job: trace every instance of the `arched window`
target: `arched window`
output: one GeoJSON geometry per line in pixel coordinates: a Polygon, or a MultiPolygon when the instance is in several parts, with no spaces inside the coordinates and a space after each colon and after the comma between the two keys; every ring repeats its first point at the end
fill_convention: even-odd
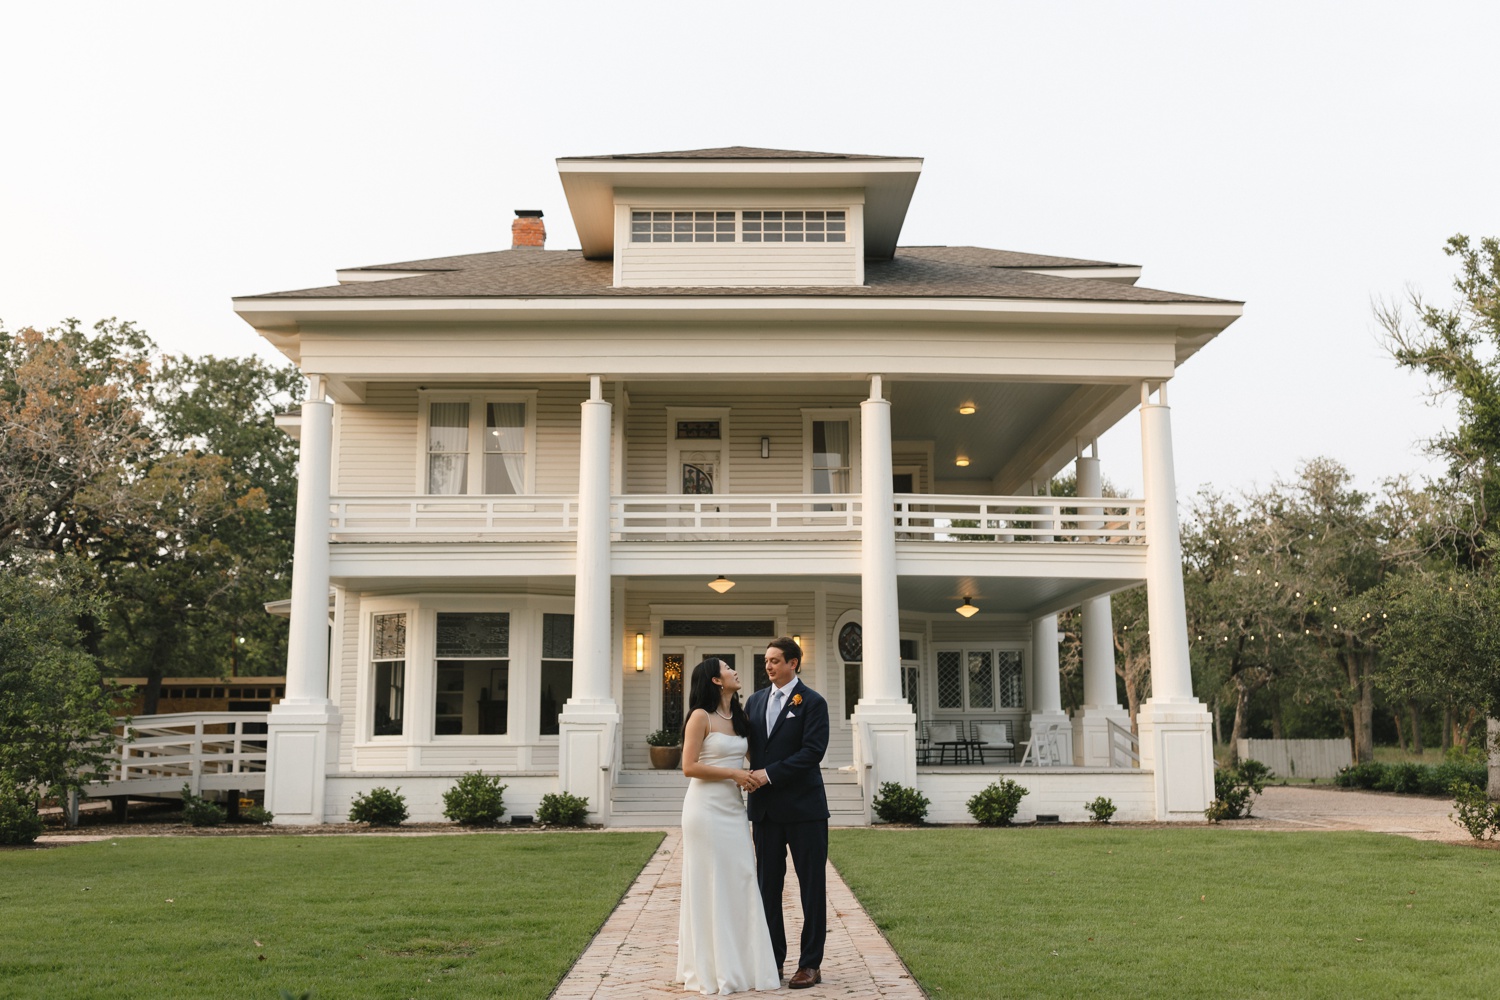
{"type": "Polygon", "coordinates": [[[850,620],[839,628],[836,639],[836,648],[843,664],[844,680],[844,699],[845,717],[852,717],[861,694],[862,666],[863,653],[862,646],[862,624],[857,620],[850,620]]]}

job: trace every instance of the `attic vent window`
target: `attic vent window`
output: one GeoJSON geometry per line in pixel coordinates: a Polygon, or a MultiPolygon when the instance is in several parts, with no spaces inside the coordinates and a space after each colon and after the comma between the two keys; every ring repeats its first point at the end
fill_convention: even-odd
{"type": "Polygon", "coordinates": [[[845,210],[632,210],[631,215],[631,243],[844,243],[847,239],[847,214],[845,210]]]}
{"type": "Polygon", "coordinates": [[[736,231],[736,213],[732,211],[632,211],[632,242],[734,242],[736,231]]]}
{"type": "Polygon", "coordinates": [[[743,211],[743,242],[844,242],[846,234],[845,212],[841,210],[768,210],[768,211],[743,211]]]}

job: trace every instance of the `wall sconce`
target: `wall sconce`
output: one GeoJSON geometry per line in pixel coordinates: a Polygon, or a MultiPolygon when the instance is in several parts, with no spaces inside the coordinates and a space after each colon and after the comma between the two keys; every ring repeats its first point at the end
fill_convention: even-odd
{"type": "Polygon", "coordinates": [[[720,594],[724,594],[735,586],[735,582],[721,575],[714,580],[709,582],[707,586],[720,594]]]}
{"type": "Polygon", "coordinates": [[[795,642],[801,648],[802,638],[800,635],[793,635],[792,637],[794,644],[795,642]]]}
{"type": "Polygon", "coordinates": [[[970,464],[970,459],[965,456],[958,456],[955,461],[956,466],[961,467],[968,467],[970,464]]]}
{"type": "Polygon", "coordinates": [[[966,618],[970,618],[980,610],[971,603],[969,596],[965,595],[963,599],[964,603],[955,609],[957,613],[966,618]]]}
{"type": "Polygon", "coordinates": [[[973,415],[976,411],[976,406],[971,402],[967,402],[958,406],[958,412],[962,415],[973,415]]]}
{"type": "Polygon", "coordinates": [[[768,436],[762,436],[760,439],[760,457],[767,460],[770,456],[770,440],[768,436]]]}
{"type": "Polygon", "coordinates": [[[635,671],[641,672],[645,670],[644,647],[644,642],[645,638],[643,633],[639,632],[635,634],[635,671]]]}

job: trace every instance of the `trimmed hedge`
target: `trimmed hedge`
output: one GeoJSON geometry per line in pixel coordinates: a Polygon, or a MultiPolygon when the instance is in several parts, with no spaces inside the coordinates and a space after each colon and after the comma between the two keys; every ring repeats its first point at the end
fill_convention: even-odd
{"type": "Polygon", "coordinates": [[[1444,796],[1452,794],[1455,784],[1462,783],[1484,787],[1488,777],[1487,766],[1482,763],[1474,764],[1456,760],[1448,760],[1436,765],[1410,763],[1384,764],[1372,761],[1359,763],[1343,769],[1336,776],[1334,781],[1337,786],[1409,794],[1444,796]]]}

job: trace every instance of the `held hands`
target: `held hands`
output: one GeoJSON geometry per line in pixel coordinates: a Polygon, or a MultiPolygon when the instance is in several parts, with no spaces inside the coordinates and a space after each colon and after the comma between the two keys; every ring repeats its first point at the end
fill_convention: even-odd
{"type": "Polygon", "coordinates": [[[769,782],[764,770],[749,771],[743,770],[736,770],[734,779],[736,783],[743,791],[753,792],[769,782]]]}

